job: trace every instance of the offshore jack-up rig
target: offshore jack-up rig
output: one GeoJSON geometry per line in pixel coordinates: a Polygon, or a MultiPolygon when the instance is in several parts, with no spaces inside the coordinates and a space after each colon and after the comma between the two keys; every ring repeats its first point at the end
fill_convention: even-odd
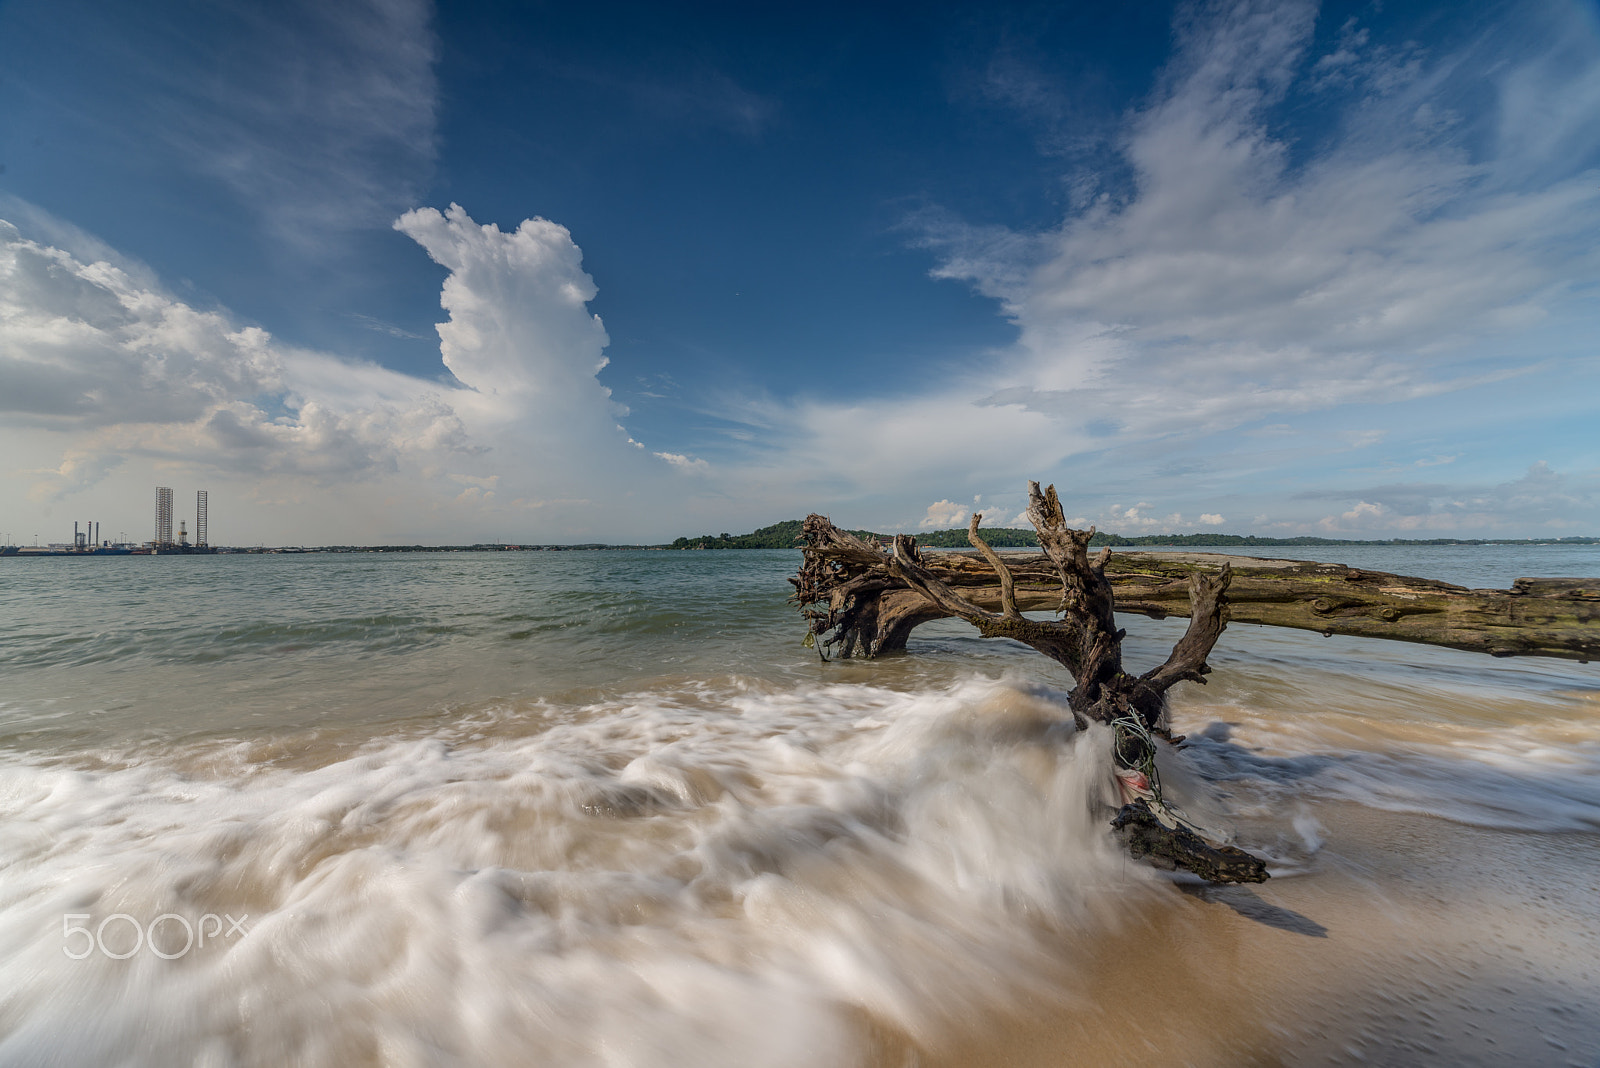
{"type": "Polygon", "coordinates": [[[176,539],[173,534],[172,488],[168,487],[157,487],[155,539],[146,547],[148,551],[155,554],[208,554],[215,551],[208,543],[208,490],[198,490],[196,496],[194,542],[190,543],[185,521],[179,521],[176,539]]]}
{"type": "Polygon", "coordinates": [[[82,526],[75,520],[72,543],[54,543],[44,546],[0,546],[0,556],[110,556],[188,554],[210,554],[216,551],[208,542],[208,490],[197,490],[193,542],[190,537],[186,521],[178,521],[176,536],[173,530],[173,490],[169,487],[157,487],[154,539],[141,545],[102,539],[98,522],[90,521],[82,526]]]}

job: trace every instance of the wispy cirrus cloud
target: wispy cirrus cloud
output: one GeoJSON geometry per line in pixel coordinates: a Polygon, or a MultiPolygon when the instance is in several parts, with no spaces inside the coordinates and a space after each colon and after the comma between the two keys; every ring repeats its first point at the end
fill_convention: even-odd
{"type": "MultiPolygon", "coordinates": [[[[1042,156],[1087,169],[1063,175],[1076,193],[1062,223],[1043,232],[969,225],[947,212],[923,210],[912,223],[939,261],[932,274],[991,296],[1019,331],[1016,345],[903,377],[900,390],[872,398],[725,398],[705,406],[729,430],[716,462],[721,486],[753,502],[776,482],[816,500],[863,502],[866,522],[914,527],[931,521],[925,505],[976,493],[1016,510],[1023,476],[1060,480],[1105,529],[1180,530],[1262,511],[1259,484],[1282,486],[1274,510],[1282,517],[1295,484],[1285,471],[1349,451],[1399,447],[1418,403],[1529,377],[1551,382],[1581,359],[1592,314],[1579,298],[1600,275],[1595,243],[1572,240],[1573,232],[1600,233],[1600,179],[1563,158],[1542,170],[1525,166],[1530,143],[1559,154],[1552,140],[1448,118],[1459,110],[1466,72],[1493,71],[1470,90],[1495,93],[1526,122],[1568,130],[1578,119],[1564,106],[1542,118],[1519,97],[1530,84],[1554,98],[1585,93],[1590,75],[1571,55],[1600,55],[1594,34],[1564,30],[1558,12],[1514,39],[1493,29],[1445,54],[1379,42],[1358,23],[1347,24],[1328,51],[1314,50],[1315,5],[1304,3],[1217,3],[1184,9],[1173,59],[1114,133],[1070,145],[1040,134],[1042,156]],[[1277,123],[1289,107],[1320,109],[1316,143],[1277,123]],[[1115,159],[1084,162],[1096,143],[1114,146],[1115,159]],[[1233,434],[1261,440],[1247,452],[1222,441],[1233,434]],[[1128,505],[1135,492],[1156,502],[1128,505]]],[[[1070,120],[1056,87],[1005,61],[989,68],[989,94],[1026,112],[1031,128],[1070,120]]],[[[1304,529],[1318,516],[1281,520],[1304,529]]]]}
{"type": "MultiPolygon", "coordinates": [[[[1009,489],[972,477],[997,457],[1029,456],[1029,470],[1077,477],[1082,458],[1092,457],[1102,482],[1114,476],[1120,457],[1151,458],[1227,432],[1288,433],[1309,413],[1360,407],[1362,424],[1329,433],[1323,450],[1376,446],[1405,428],[1409,404],[1528,375],[1552,381],[1587,355],[1593,316],[1581,297],[1600,276],[1600,244],[1573,235],[1600,233],[1600,109],[1568,106],[1592,98],[1600,41],[1562,5],[1552,3],[1512,35],[1492,26],[1448,54],[1379,43],[1358,22],[1347,23],[1330,52],[1313,50],[1316,7],[1306,2],[1194,4],[1178,18],[1176,54],[1148,96],[1111,139],[1116,158],[1063,180],[1094,195],[1078,199],[1059,226],[1039,233],[970,224],[935,210],[917,216],[922,243],[940,258],[933,276],[970,285],[994,300],[1019,331],[1017,345],[884,406],[821,406],[808,420],[823,454],[844,445],[890,463],[903,484],[918,481],[917,459],[942,465],[945,481],[925,491],[1009,489]],[[909,402],[930,415],[920,431],[904,426],[892,441],[878,430],[909,402]],[[1278,124],[1289,106],[1320,114],[1316,141],[1278,124]],[[1465,108],[1466,95],[1497,95],[1498,106],[1465,108]],[[834,429],[850,412],[860,429],[851,435],[834,429]]],[[[1059,110],[1035,82],[1005,70],[996,90],[1040,123],[1059,110]]]]}
{"type": "MultiPolygon", "coordinates": [[[[1515,368],[1483,365],[1484,339],[1513,337],[1558,312],[1577,282],[1596,273],[1594,249],[1572,243],[1570,233],[1600,226],[1600,188],[1592,174],[1562,173],[1552,180],[1528,180],[1527,153],[1548,143],[1509,131],[1480,159],[1426,123],[1446,107],[1457,57],[1388,53],[1347,31],[1334,54],[1309,55],[1315,8],[1308,4],[1236,4],[1197,8],[1179,22],[1179,52],[1150,101],[1131,118],[1120,142],[1120,156],[1133,170],[1133,190],[1120,197],[1104,194],[1055,230],[1031,235],[945,222],[927,231],[926,241],[944,257],[937,276],[968,282],[999,301],[1020,330],[1018,358],[990,399],[1082,423],[1090,411],[1112,410],[1130,435],[1211,432],[1281,413],[1363,402],[1391,402],[1456,388],[1515,368]],[[1272,126],[1273,110],[1294,90],[1327,92],[1331,69],[1345,72],[1335,135],[1308,158],[1296,160],[1290,141],[1272,126]]],[[[1590,76],[1542,54],[1519,57],[1497,80],[1508,98],[1532,80],[1553,96],[1586,95],[1590,76]]],[[[1534,125],[1574,121],[1564,113],[1534,125]]]]}
{"type": "MultiPolygon", "coordinates": [[[[226,0],[206,6],[192,21],[193,46],[174,51],[174,41],[149,41],[127,51],[149,57],[134,61],[145,97],[144,133],[165,143],[194,170],[220,182],[275,235],[304,251],[349,228],[385,226],[397,213],[413,205],[431,180],[438,147],[437,41],[428,0],[355,0],[333,4],[299,0],[264,6],[226,0]]],[[[159,33],[158,25],[135,20],[128,29],[136,35],[159,33]]]]}

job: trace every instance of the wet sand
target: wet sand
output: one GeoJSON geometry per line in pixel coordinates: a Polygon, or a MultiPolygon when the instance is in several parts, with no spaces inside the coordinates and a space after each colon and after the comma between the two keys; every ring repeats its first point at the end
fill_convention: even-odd
{"type": "MultiPolygon", "coordinates": [[[[1379,812],[1348,802],[1329,802],[1313,809],[1327,834],[1308,871],[1249,888],[1179,887],[1143,911],[1139,922],[1103,943],[1089,980],[1089,1003],[1042,1005],[956,1047],[935,1052],[900,1050],[884,1061],[928,1068],[1042,1068],[1066,1064],[1166,1066],[1475,1065],[1569,1065],[1594,1068],[1600,1057],[1600,842],[1594,835],[1489,831],[1427,817],[1379,812]]],[[[1271,827],[1244,822],[1240,837],[1271,836],[1271,827]]]]}

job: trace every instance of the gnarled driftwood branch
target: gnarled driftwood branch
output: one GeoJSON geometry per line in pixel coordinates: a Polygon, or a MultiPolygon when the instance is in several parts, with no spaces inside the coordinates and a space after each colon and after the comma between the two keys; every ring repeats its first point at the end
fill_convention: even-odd
{"type": "MultiPolygon", "coordinates": [[[[1600,659],[1600,578],[1521,578],[1504,590],[1471,589],[1444,582],[1319,562],[1278,560],[1199,551],[1166,552],[1122,551],[1108,559],[1104,572],[1113,589],[1115,610],[1159,618],[1190,615],[1194,579],[1232,567],[1227,593],[1230,621],[1444,646],[1502,657],[1534,655],[1581,661],[1600,659]]],[[[953,615],[884,574],[881,555],[845,559],[827,548],[824,534],[821,547],[808,546],[795,600],[805,606],[819,635],[840,627],[855,632],[854,654],[868,656],[900,651],[917,625],[953,615]],[[870,608],[871,626],[865,625],[862,610],[870,608]]],[[[983,609],[1002,608],[992,563],[971,552],[924,553],[924,566],[964,598],[983,609]]],[[[997,552],[1013,579],[1013,596],[1020,611],[1055,610],[1061,605],[1060,582],[1053,564],[1042,552],[997,552]]],[[[817,515],[807,521],[807,536],[833,525],[817,515]]]]}
{"type": "Polygon", "coordinates": [[[1266,877],[1264,863],[1240,850],[1207,842],[1190,828],[1159,817],[1170,815],[1140,769],[1153,769],[1150,737],[1162,731],[1167,692],[1180,681],[1206,682],[1207,658],[1230,620],[1422,642],[1498,655],[1548,655],[1587,661],[1600,653],[1600,579],[1519,579],[1509,591],[1471,590],[1445,583],[1325,564],[1194,553],[1087,553],[1094,531],[1069,528],[1055,489],[1030,482],[1027,515],[1037,532],[1042,553],[999,554],[980,535],[981,514],[971,517],[967,536],[977,553],[921,553],[914,538],[899,534],[887,549],[876,538],[866,542],[814,514],[804,522],[805,551],[801,569],[791,581],[813,635],[845,656],[873,656],[902,649],[915,626],[938,618],[959,617],[984,636],[1016,639],[1064,665],[1075,679],[1069,706],[1080,727],[1096,720],[1113,726],[1125,805],[1114,823],[1132,853],[1188,869],[1214,881],[1259,881],[1266,877]],[[1124,671],[1115,611],[1189,616],[1189,627],[1163,663],[1136,677],[1124,671]],[[1054,609],[1055,619],[1029,619],[1024,610],[1054,609]]]}

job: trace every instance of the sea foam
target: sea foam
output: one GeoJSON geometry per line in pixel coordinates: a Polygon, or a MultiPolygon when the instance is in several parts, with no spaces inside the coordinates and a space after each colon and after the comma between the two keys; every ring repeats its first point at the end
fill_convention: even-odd
{"type": "Polygon", "coordinates": [[[574,708],[508,708],[446,729],[330,753],[313,744],[200,744],[51,760],[9,756],[0,768],[7,875],[1,893],[0,1064],[562,1063],[567,1064],[848,1064],[870,1046],[864,1032],[891,1032],[926,1045],[1019,996],[1070,998],[1075,984],[1071,946],[1117,926],[1157,881],[1119,852],[1100,819],[1109,783],[1106,738],[1078,739],[1057,702],[1003,682],[976,681],[918,694],[848,684],[773,692],[684,688],[574,708]],[[127,959],[115,959],[161,916],[243,918],[244,932],[183,951],[183,924],[169,919],[127,959]]]}

